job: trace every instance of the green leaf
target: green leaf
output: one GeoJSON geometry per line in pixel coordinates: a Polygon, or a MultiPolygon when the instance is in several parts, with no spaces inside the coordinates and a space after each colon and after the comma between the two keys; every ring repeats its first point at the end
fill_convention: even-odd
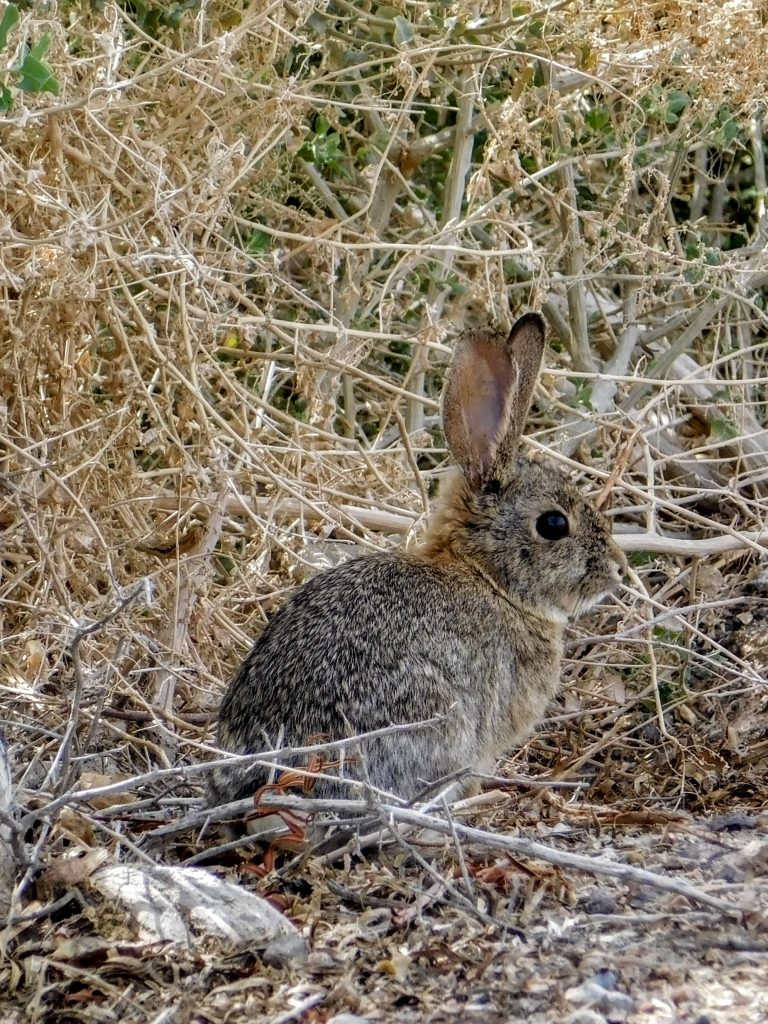
{"type": "Polygon", "coordinates": [[[695,285],[700,283],[704,276],[704,272],[702,268],[697,266],[687,268],[684,272],[684,277],[687,282],[695,285]]]}
{"type": "Polygon", "coordinates": [[[27,54],[21,64],[20,71],[22,76],[18,86],[21,90],[32,93],[50,92],[55,95],[59,94],[60,86],[51,69],[46,63],[42,62],[27,54]]]}
{"type": "Polygon", "coordinates": [[[4,49],[7,44],[8,35],[19,19],[19,11],[15,4],[8,4],[3,13],[2,20],[0,20],[0,50],[4,49]]]}
{"type": "Polygon", "coordinates": [[[673,90],[667,95],[666,102],[666,106],[667,114],[679,115],[691,102],[690,96],[685,92],[681,90],[673,90]]]}
{"type": "Polygon", "coordinates": [[[23,91],[34,93],[49,92],[55,95],[59,95],[60,85],[54,74],[52,68],[41,58],[47,53],[52,39],[46,34],[24,56],[17,70],[21,76],[18,86],[23,91]]]}
{"type": "Polygon", "coordinates": [[[12,96],[10,91],[5,85],[0,85],[0,112],[4,113],[11,109],[12,103],[12,96]]]}
{"type": "Polygon", "coordinates": [[[601,132],[610,125],[610,112],[604,107],[596,107],[586,113],[585,119],[588,126],[594,131],[601,132]]]}
{"type": "Polygon", "coordinates": [[[576,389],[575,398],[575,403],[582,406],[591,411],[595,411],[592,401],[593,389],[593,383],[590,381],[585,381],[578,377],[568,379],[574,384],[576,389]]]}
{"type": "Polygon", "coordinates": [[[268,251],[270,243],[270,237],[265,231],[255,231],[248,239],[246,245],[246,251],[251,255],[258,256],[263,254],[268,251]]]}
{"type": "Polygon", "coordinates": [[[644,551],[637,551],[629,553],[628,560],[631,566],[637,568],[643,567],[653,563],[655,559],[655,555],[653,553],[644,551]]]}
{"type": "Polygon", "coordinates": [[[653,628],[653,636],[658,639],[674,646],[685,647],[685,632],[672,630],[662,626],[657,626],[653,628]]]}
{"type": "Polygon", "coordinates": [[[714,417],[710,423],[709,435],[711,439],[722,442],[726,442],[734,440],[739,437],[739,431],[732,421],[725,417],[714,417]]]}
{"type": "Polygon", "coordinates": [[[725,143],[727,144],[733,141],[739,136],[740,132],[739,126],[735,119],[732,118],[723,125],[722,132],[725,143]]]}
{"type": "Polygon", "coordinates": [[[219,554],[216,560],[219,568],[222,573],[228,576],[232,575],[236,567],[236,563],[234,559],[227,555],[219,554]]]}
{"type": "Polygon", "coordinates": [[[40,39],[29,51],[30,56],[37,60],[42,61],[49,49],[51,44],[51,39],[50,35],[46,33],[40,39]]]}

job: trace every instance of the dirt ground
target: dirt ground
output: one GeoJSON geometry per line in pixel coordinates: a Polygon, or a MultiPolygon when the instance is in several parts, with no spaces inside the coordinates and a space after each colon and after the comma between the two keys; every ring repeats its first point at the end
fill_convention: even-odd
{"type": "Polygon", "coordinates": [[[632,1024],[759,1024],[768,1014],[768,947],[765,925],[768,902],[768,817],[739,811],[708,823],[679,813],[663,824],[620,825],[614,811],[583,804],[569,808],[502,794],[496,803],[471,821],[497,834],[524,834],[559,850],[613,859],[656,872],[661,879],[684,879],[733,907],[733,914],[700,906],[677,894],[501,855],[463,843],[461,859],[428,851],[429,870],[416,863],[406,844],[323,866],[312,860],[283,877],[221,867],[225,874],[274,903],[299,927],[307,947],[281,954],[258,948],[228,948],[200,937],[193,949],[157,948],[133,941],[126,922],[82,888],[42,920],[15,930],[14,952],[1,971],[7,1000],[3,1021],[328,1021],[345,1012],[353,1020],[413,1022],[463,1021],[598,1024],[605,1021],[632,1024]]]}

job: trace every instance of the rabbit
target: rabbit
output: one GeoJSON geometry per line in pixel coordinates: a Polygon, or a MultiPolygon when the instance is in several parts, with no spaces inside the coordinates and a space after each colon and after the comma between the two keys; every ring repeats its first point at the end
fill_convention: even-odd
{"type": "MultiPolygon", "coordinates": [[[[565,623],[593,606],[618,585],[627,565],[603,514],[590,504],[558,468],[519,453],[520,440],[541,363],[545,337],[543,317],[529,312],[515,323],[509,335],[474,329],[459,337],[443,400],[443,428],[455,464],[422,544],[413,550],[359,556],[311,578],[275,613],[231,681],[219,710],[218,737],[221,748],[240,754],[330,740],[442,716],[437,723],[349,744],[342,773],[408,801],[442,778],[459,777],[451,796],[470,796],[480,785],[460,769],[489,774],[502,753],[527,738],[558,691],[565,623]]],[[[265,767],[232,765],[212,770],[209,801],[216,805],[253,794],[269,777],[265,767]]],[[[317,778],[310,792],[316,796],[355,795],[348,785],[317,778]]],[[[306,767],[306,760],[286,764],[306,767]]],[[[338,761],[336,750],[326,760],[338,761]]]]}

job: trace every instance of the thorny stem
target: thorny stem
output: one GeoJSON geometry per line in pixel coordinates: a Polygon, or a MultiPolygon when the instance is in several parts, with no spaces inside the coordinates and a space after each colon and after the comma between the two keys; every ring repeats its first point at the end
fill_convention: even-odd
{"type": "Polygon", "coordinates": [[[78,628],[68,650],[72,660],[75,683],[71,700],[69,720],[57,753],[49,769],[43,788],[48,784],[49,780],[54,780],[54,794],[59,795],[71,784],[72,774],[70,767],[71,747],[79,724],[81,703],[85,685],[85,681],[80,654],[80,647],[84,639],[98,632],[115,619],[143,594],[146,594],[148,581],[142,580],[127,593],[119,599],[115,608],[100,619],[78,628]]]}
{"type": "MultiPolygon", "coordinates": [[[[578,371],[592,372],[595,367],[589,343],[584,279],[584,250],[579,223],[579,208],[573,163],[564,162],[557,173],[564,196],[559,205],[561,231],[565,248],[564,257],[565,272],[568,280],[567,297],[571,335],[570,349],[574,368],[578,371]]],[[[560,115],[555,113],[552,124],[553,140],[558,150],[563,153],[567,150],[567,142],[560,115]]],[[[541,63],[546,81],[551,82],[551,67],[545,62],[541,63]]]]}

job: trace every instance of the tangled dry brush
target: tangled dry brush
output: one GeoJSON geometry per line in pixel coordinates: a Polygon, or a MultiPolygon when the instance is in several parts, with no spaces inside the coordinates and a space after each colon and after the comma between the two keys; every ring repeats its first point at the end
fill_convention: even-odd
{"type": "MultiPolygon", "coordinates": [[[[765,589],[760,579],[768,482],[766,313],[765,16],[757,0],[447,6],[399,0],[392,6],[334,2],[59,3],[23,10],[0,55],[9,106],[0,116],[0,552],[0,711],[22,804],[34,810],[77,785],[206,760],[212,741],[211,720],[227,677],[284,593],[319,567],[350,553],[409,541],[418,535],[446,460],[437,403],[453,340],[467,322],[506,325],[525,308],[543,308],[551,335],[529,443],[548,448],[609,503],[635,571],[632,588],[572,633],[567,693],[552,720],[515,759],[519,768],[592,781],[591,798],[617,806],[704,809],[727,797],[763,801],[767,756],[765,589]],[[14,67],[47,32],[53,88],[23,88],[14,67]]],[[[53,820],[39,855],[73,838],[53,820]]]]}

